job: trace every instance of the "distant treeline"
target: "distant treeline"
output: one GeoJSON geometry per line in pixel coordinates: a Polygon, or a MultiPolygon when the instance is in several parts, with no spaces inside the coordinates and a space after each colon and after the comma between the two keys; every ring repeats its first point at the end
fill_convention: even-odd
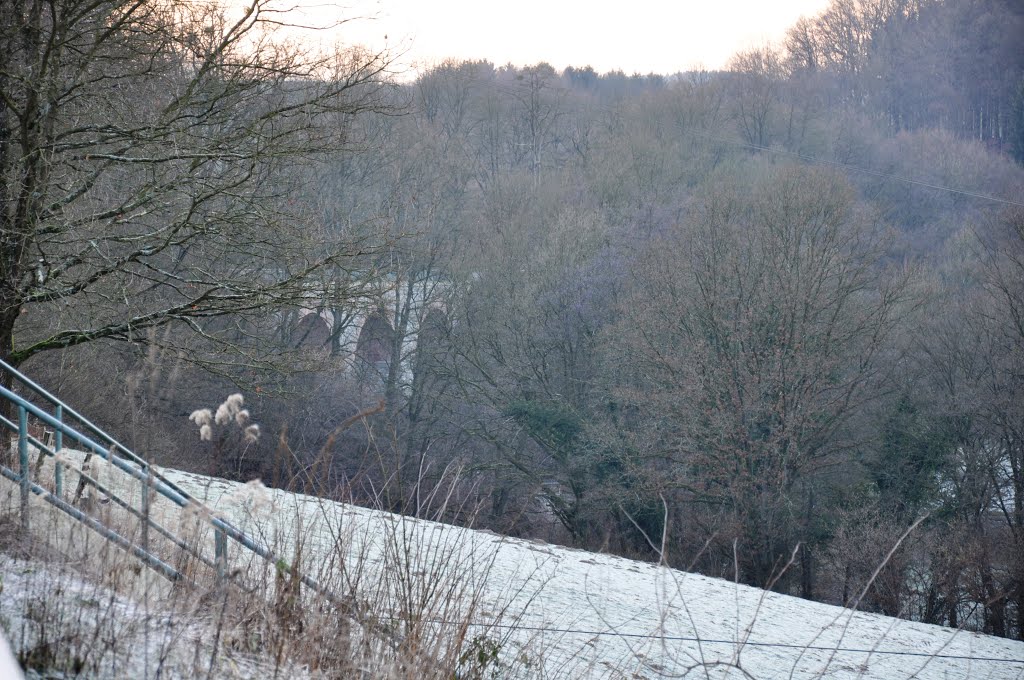
{"type": "MultiPolygon", "coordinates": [[[[983,2],[952,2],[940,0],[836,0],[819,16],[801,18],[788,32],[783,42],[736,55],[729,71],[713,73],[712,77],[727,78],[736,70],[769,82],[797,84],[831,110],[839,108],[859,111],[889,133],[926,128],[945,129],[964,139],[977,139],[1024,162],[1024,10],[1024,5],[1013,0],[987,0],[983,2]]],[[[640,75],[617,72],[598,74],[591,67],[566,68],[562,75],[570,86],[612,96],[633,96],[693,77],[689,73],[640,75]]]]}

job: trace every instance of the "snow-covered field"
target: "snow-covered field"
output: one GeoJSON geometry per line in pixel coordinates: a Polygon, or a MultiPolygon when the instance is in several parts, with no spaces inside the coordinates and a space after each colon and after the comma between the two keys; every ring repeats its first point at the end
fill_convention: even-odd
{"type": "MultiPolygon", "coordinates": [[[[292,559],[297,536],[302,538],[301,562],[308,572],[323,574],[348,562],[360,564],[358,579],[368,596],[409,603],[409,577],[433,584],[452,583],[451,598],[473,598],[472,616],[481,633],[500,645],[497,669],[501,677],[582,678],[736,677],[771,678],[1024,678],[1024,643],[847,610],[644,563],[402,517],[302,495],[260,488],[167,469],[166,476],[240,528],[264,539],[287,559],[292,559]]],[[[469,606],[425,610],[439,626],[458,624],[452,617],[469,606]]],[[[231,566],[244,567],[253,557],[232,545],[231,566]]],[[[153,510],[169,524],[176,510],[163,500],[153,510]]],[[[137,483],[122,487],[126,496],[137,483]]]]}
{"type": "MultiPolygon", "coordinates": [[[[186,678],[203,677],[213,648],[206,624],[210,616],[199,616],[187,621],[186,617],[169,615],[155,589],[151,598],[130,597],[60,565],[15,559],[0,554],[0,573],[3,587],[0,591],[0,622],[20,651],[45,649],[46,644],[60,639],[67,657],[80,658],[103,679],[186,678]],[[58,592],[58,598],[46,598],[48,592],[58,592]]],[[[221,645],[217,652],[226,658],[219,664],[217,677],[234,680],[254,680],[270,676],[274,670],[264,659],[221,645]]],[[[19,677],[3,660],[6,641],[0,640],[0,680],[14,680],[19,677]]],[[[286,665],[278,670],[278,676],[301,680],[309,676],[300,669],[286,665]]],[[[71,678],[72,674],[30,672],[26,677],[52,680],[71,678]]],[[[95,677],[91,671],[73,677],[95,677]]]]}

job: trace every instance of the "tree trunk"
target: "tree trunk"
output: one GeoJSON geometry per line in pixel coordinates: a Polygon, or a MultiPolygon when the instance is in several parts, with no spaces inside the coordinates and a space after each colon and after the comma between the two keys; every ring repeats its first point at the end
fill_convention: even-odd
{"type": "Polygon", "coordinates": [[[805,542],[801,548],[801,596],[806,599],[810,600],[814,600],[813,575],[814,577],[813,555],[809,545],[810,539],[810,526],[813,518],[814,498],[814,493],[812,488],[808,494],[804,524],[804,534],[805,542]]]}

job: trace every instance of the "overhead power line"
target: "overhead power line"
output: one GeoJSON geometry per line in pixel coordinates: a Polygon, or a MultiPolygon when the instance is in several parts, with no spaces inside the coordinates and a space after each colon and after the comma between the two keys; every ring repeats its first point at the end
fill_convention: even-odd
{"type": "Polygon", "coordinates": [[[1016,201],[986,194],[946,186],[862,167],[842,162],[819,158],[783,149],[764,146],[736,140],[731,140],[702,133],[691,133],[709,140],[724,144],[776,154],[790,156],[811,163],[829,166],[891,180],[931,189],[1017,207],[1024,207],[1024,202],[1016,201]]]}
{"type": "Polygon", "coordinates": [[[661,635],[612,631],[606,631],[494,623],[462,622],[442,620],[426,619],[425,622],[447,626],[466,626],[553,633],[599,637],[612,637],[669,641],[696,642],[702,644],[709,644],[790,649],[895,656],[924,657],[940,659],[994,662],[1024,665],[1024,659],[1011,659],[999,657],[986,657],[899,650],[857,648],[754,641],[739,642],[734,640],[703,638],[693,636],[661,635]]]}

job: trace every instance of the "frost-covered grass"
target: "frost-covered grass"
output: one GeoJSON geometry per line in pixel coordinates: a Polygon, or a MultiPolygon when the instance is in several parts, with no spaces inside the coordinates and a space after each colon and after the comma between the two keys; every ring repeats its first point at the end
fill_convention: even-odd
{"type": "MultiPolygon", "coordinates": [[[[215,571],[150,530],[149,548],[183,574],[189,583],[172,585],[102,538],[33,497],[31,536],[17,534],[17,487],[5,481],[0,484],[0,526],[6,533],[4,562],[0,562],[0,625],[24,665],[45,677],[285,677],[448,678],[480,677],[481,668],[495,667],[491,643],[468,624],[477,605],[481,579],[446,564],[458,545],[441,542],[433,552],[420,552],[395,532],[377,563],[345,548],[359,542],[350,536],[356,527],[337,523],[329,527],[336,547],[333,552],[308,549],[301,517],[288,517],[260,485],[234,485],[221,502],[243,515],[245,524],[282,558],[274,564],[231,546],[228,583],[216,581],[215,571]],[[298,582],[299,573],[316,577],[331,601],[298,582]],[[434,621],[441,618],[461,625],[439,626],[434,621]]],[[[158,495],[153,498],[151,518],[178,535],[209,561],[213,556],[213,538],[207,522],[211,508],[198,505],[181,510],[158,495]]],[[[137,543],[141,540],[138,521],[101,494],[83,494],[77,503],[91,506],[104,523],[137,543]]],[[[137,508],[143,486],[93,458],[87,473],[137,508]]],[[[65,452],[71,470],[82,469],[83,454],[65,452]]],[[[74,498],[78,475],[69,472],[65,498],[74,498]]],[[[219,480],[207,480],[197,493],[201,498],[218,488],[219,480]]],[[[39,478],[48,484],[49,468],[45,466],[39,478]]]]}
{"type": "MultiPolygon", "coordinates": [[[[640,562],[503,537],[296,494],[166,469],[163,473],[214,511],[275,549],[289,567],[295,566],[343,598],[350,608],[345,614],[324,606],[322,597],[303,588],[297,599],[286,569],[277,569],[232,544],[228,552],[235,585],[221,593],[199,567],[179,564],[208,589],[201,594],[180,587],[168,591],[191,606],[146,597],[145,588],[119,586],[111,592],[133,592],[130,604],[102,607],[146,640],[177,640],[165,662],[168,677],[228,677],[235,667],[276,671],[284,677],[448,677],[613,678],[627,677],[758,678],[1024,678],[1024,643],[856,612],[640,562]],[[169,636],[166,621],[174,619],[178,636],[169,636]],[[150,615],[157,624],[137,623],[150,615]]],[[[213,557],[213,538],[200,509],[184,513],[160,498],[151,505],[154,518],[188,536],[203,554],[213,557]]],[[[38,590],[60,575],[51,564],[8,560],[0,564],[5,581],[20,570],[34,570],[38,590]]],[[[7,634],[19,652],[37,643],[5,622],[7,634]]],[[[141,489],[111,474],[110,485],[127,498],[141,489]]],[[[5,586],[2,611],[29,611],[22,600],[10,600],[5,586]]],[[[159,659],[167,644],[160,641],[152,650],[140,644],[148,659],[159,659]]],[[[65,620],[83,606],[73,597],[66,599],[65,620]]],[[[154,675],[152,664],[134,676],[154,675]]],[[[14,593],[33,590],[19,584],[14,593]]],[[[90,618],[84,628],[99,629],[90,618]]]]}
{"type": "MultiPolygon", "coordinates": [[[[0,571],[3,575],[3,591],[0,595],[0,624],[15,647],[22,665],[30,669],[29,677],[94,677],[111,678],[184,677],[261,678],[274,667],[257,652],[247,651],[234,644],[215,644],[212,633],[218,613],[213,602],[194,601],[187,604],[184,597],[174,596],[171,602],[153,592],[151,598],[132,596],[105,585],[90,574],[81,574],[75,565],[35,559],[18,559],[0,554],[0,571]]],[[[286,663],[278,670],[283,677],[306,678],[309,674],[295,663],[286,663]]]]}

